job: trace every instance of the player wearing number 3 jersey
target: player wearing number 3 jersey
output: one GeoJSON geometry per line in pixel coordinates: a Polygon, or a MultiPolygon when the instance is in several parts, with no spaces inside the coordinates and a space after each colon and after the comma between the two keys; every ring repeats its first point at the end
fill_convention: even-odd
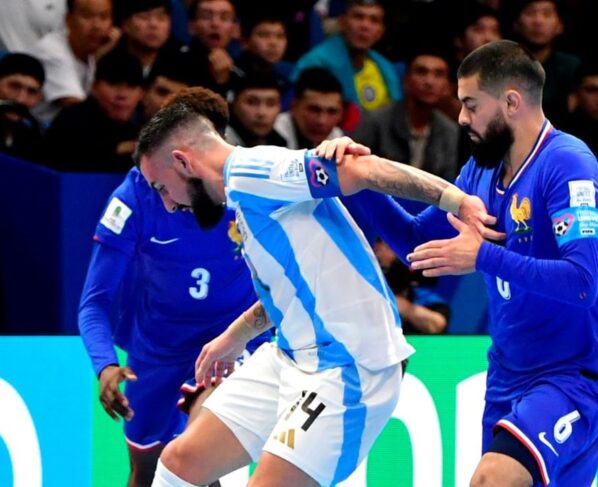
{"type": "MultiPolygon", "coordinates": [[[[132,462],[131,486],[150,485],[158,456],[164,445],[182,431],[187,417],[175,408],[182,382],[194,377],[193,363],[203,345],[219,335],[238,314],[256,300],[250,277],[239,250],[239,240],[233,224],[235,215],[230,211],[212,231],[199,230],[191,211],[169,215],[158,196],[149,186],[137,169],[132,169],[110,198],[95,232],[93,253],[81,301],[79,320],[80,331],[103,389],[101,399],[107,412],[116,419],[116,413],[127,418],[124,428],[132,462]],[[114,347],[115,343],[128,352],[127,368],[119,367],[114,347]],[[126,385],[124,398],[115,391],[122,379],[131,379],[126,385]]],[[[249,346],[253,349],[258,344],[270,338],[268,334],[249,346]]]]}

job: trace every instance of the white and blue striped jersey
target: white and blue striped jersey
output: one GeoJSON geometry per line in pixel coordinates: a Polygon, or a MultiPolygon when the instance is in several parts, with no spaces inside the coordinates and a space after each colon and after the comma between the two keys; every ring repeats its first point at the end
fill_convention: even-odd
{"type": "Polygon", "coordinates": [[[224,178],[228,205],[235,210],[238,229],[243,241],[243,254],[251,270],[255,286],[261,301],[277,329],[279,346],[304,370],[317,370],[357,363],[374,371],[398,363],[413,352],[403,337],[396,305],[375,257],[363,234],[339,200],[340,191],[335,163],[316,157],[313,152],[268,146],[251,148],[236,147],[225,163],[224,178]]]}

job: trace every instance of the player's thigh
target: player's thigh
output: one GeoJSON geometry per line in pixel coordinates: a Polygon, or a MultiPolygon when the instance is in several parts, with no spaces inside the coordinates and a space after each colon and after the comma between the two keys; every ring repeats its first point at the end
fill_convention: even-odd
{"type": "Polygon", "coordinates": [[[258,459],[264,444],[270,435],[277,419],[279,405],[280,369],[282,364],[277,347],[273,343],[263,345],[250,357],[246,360],[243,366],[237,369],[217,387],[205,401],[203,407],[209,410],[219,418],[233,433],[239,440],[254,461],[258,459]]]}
{"type": "Polygon", "coordinates": [[[124,427],[126,439],[130,446],[141,450],[150,449],[159,444],[165,444],[183,431],[186,421],[186,417],[176,406],[180,393],[180,386],[193,371],[193,364],[174,364],[162,363],[156,364],[138,360],[130,356],[127,364],[134,370],[138,377],[137,381],[126,383],[125,393],[135,414],[132,420],[125,423],[124,427]]]}
{"type": "Polygon", "coordinates": [[[265,451],[261,456],[257,467],[249,481],[248,487],[279,487],[283,485],[286,487],[317,487],[321,485],[306,473],[291,463],[284,459],[265,451]]]}
{"type": "Polygon", "coordinates": [[[281,374],[281,397],[278,421],[271,436],[263,449],[289,462],[323,485],[336,484],[349,476],[367,454],[373,443],[387,422],[396,405],[401,380],[400,365],[374,372],[352,365],[307,374],[293,366],[286,367],[281,374]]]}
{"type": "Polygon", "coordinates": [[[150,486],[153,479],[158,459],[164,447],[162,444],[157,445],[153,448],[145,449],[141,450],[129,444],[128,446],[131,470],[128,486],[133,487],[150,486]]]}

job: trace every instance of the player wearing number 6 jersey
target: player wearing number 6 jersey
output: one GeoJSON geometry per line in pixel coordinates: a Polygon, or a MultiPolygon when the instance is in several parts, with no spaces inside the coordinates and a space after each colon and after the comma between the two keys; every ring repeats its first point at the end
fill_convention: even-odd
{"type": "Polygon", "coordinates": [[[211,91],[199,88],[178,93],[141,131],[136,157],[143,175],[162,198],[166,209],[189,205],[204,225],[214,224],[224,210],[224,201],[235,210],[244,255],[261,301],[233,322],[227,331],[204,347],[197,360],[196,378],[208,380],[213,366],[219,376],[219,363],[235,356],[246,341],[270,323],[277,328],[277,342],[263,346],[209,397],[197,419],[162,452],[153,487],[203,485],[254,460],[259,460],[249,485],[297,487],[336,484],[348,477],[367,453],[396,406],[401,380],[401,361],[412,353],[402,334],[395,302],[367,240],[336,196],[371,188],[433,203],[461,214],[475,225],[489,218],[479,199],[470,197],[445,181],[417,169],[373,156],[347,159],[338,169],[335,162],[316,156],[314,152],[264,146],[249,149],[231,146],[215,132],[212,118],[205,115],[204,105],[225,102],[211,91]]]}
{"type": "Polygon", "coordinates": [[[459,122],[467,128],[474,143],[474,155],[462,170],[456,184],[468,193],[480,196],[491,213],[498,218],[497,230],[506,233],[506,242],[485,241],[452,216],[431,208],[414,218],[379,195],[357,195],[348,207],[354,204],[389,223],[384,239],[426,275],[459,274],[479,270],[484,273],[489,293],[491,345],[483,426],[483,456],[472,479],[472,487],[495,485],[510,487],[546,485],[590,487],[598,468],[598,215],[596,192],[598,187],[598,161],[583,142],[554,128],[543,115],[541,104],[544,75],[542,66],[512,41],[500,41],[478,48],[463,61],[458,73],[459,96],[463,104],[459,122]]]}
{"type": "MultiPolygon", "coordinates": [[[[219,335],[238,314],[252,304],[256,298],[249,274],[241,256],[232,212],[228,212],[217,227],[209,231],[200,230],[191,212],[179,212],[169,216],[158,196],[149,186],[137,169],[132,169],[111,196],[95,232],[95,245],[80,305],[79,328],[101,385],[101,401],[107,412],[116,420],[118,414],[126,418],[124,428],[132,465],[129,486],[150,486],[158,456],[164,445],[182,431],[187,417],[176,408],[180,385],[194,376],[193,363],[203,345],[219,335]],[[114,347],[115,343],[128,352],[127,367],[119,367],[114,347]],[[124,397],[117,392],[118,382],[127,380],[124,397]]],[[[252,350],[260,343],[269,339],[269,334],[249,346],[252,350]]]]}

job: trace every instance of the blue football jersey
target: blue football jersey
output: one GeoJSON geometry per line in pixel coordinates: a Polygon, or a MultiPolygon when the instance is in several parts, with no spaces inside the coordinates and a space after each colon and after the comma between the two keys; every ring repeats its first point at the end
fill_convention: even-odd
{"type": "MultiPolygon", "coordinates": [[[[94,240],[112,253],[115,267],[111,272],[122,277],[116,323],[115,338],[117,344],[139,359],[153,360],[165,358],[182,362],[195,359],[203,344],[218,335],[243,311],[255,302],[256,298],[249,272],[240,252],[240,239],[234,223],[234,213],[229,210],[217,227],[208,231],[199,228],[191,212],[179,211],[171,214],[166,211],[159,196],[147,183],[137,169],[132,169],[124,181],[113,193],[95,232],[94,240]]],[[[93,287],[94,276],[89,274],[83,294],[81,307],[82,311],[104,291],[93,287]]],[[[101,349],[91,356],[97,369],[110,353],[103,353],[101,347],[111,347],[111,343],[87,343],[94,340],[86,340],[87,345],[101,349]]],[[[94,316],[86,315],[92,325],[94,316]]],[[[97,268],[91,265],[90,274],[97,268]]]]}
{"type": "MultiPolygon", "coordinates": [[[[491,347],[489,351],[489,368],[487,398],[494,400],[508,400],[519,393],[536,378],[553,373],[598,372],[598,308],[596,304],[598,285],[598,211],[596,207],[596,189],[598,185],[598,162],[584,143],[572,136],[557,130],[547,120],[530,153],[506,188],[502,183],[502,166],[495,168],[482,168],[472,159],[464,166],[456,184],[466,192],[481,197],[490,213],[498,218],[497,229],[507,234],[506,242],[483,242],[475,266],[484,273],[489,295],[491,347]]],[[[417,245],[426,241],[453,237],[457,232],[448,224],[445,212],[432,207],[415,217],[408,214],[388,197],[364,191],[348,200],[350,210],[371,215],[370,222],[403,259],[417,245]]]]}

